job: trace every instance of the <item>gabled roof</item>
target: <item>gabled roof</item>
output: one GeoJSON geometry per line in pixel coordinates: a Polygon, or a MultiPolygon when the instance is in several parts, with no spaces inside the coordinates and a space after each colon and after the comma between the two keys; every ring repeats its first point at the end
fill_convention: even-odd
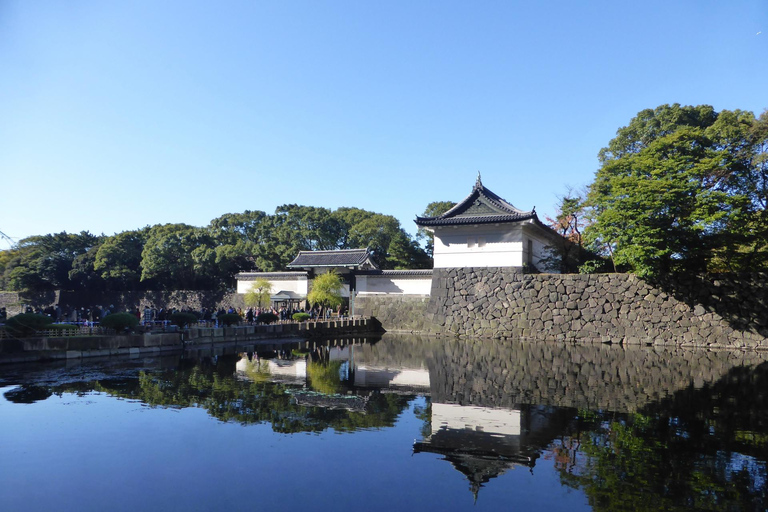
{"type": "Polygon", "coordinates": [[[306,268],[329,267],[350,267],[359,268],[367,264],[373,268],[377,268],[373,262],[368,248],[362,249],[333,250],[321,251],[300,251],[296,258],[286,266],[289,268],[306,268]]]}
{"type": "Polygon", "coordinates": [[[539,221],[534,209],[529,211],[521,210],[483,186],[479,175],[471,193],[466,198],[444,214],[436,217],[417,217],[415,223],[420,227],[425,227],[459,225],[518,222],[532,219],[539,221]]]}

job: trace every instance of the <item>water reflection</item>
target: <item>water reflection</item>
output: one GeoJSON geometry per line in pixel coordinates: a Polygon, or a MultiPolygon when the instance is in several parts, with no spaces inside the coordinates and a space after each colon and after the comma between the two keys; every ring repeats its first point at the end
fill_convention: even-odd
{"type": "Polygon", "coordinates": [[[393,427],[417,396],[425,397],[424,405],[412,409],[421,431],[411,450],[420,458],[432,453],[461,473],[474,497],[489,482],[515,469],[534,473],[543,465],[554,468],[563,486],[583,490],[593,510],[763,510],[768,505],[766,475],[768,451],[768,355],[751,352],[715,352],[665,349],[488,342],[387,335],[378,340],[352,339],[196,350],[181,359],[118,362],[4,371],[0,384],[17,386],[3,394],[10,403],[33,403],[59,394],[97,391],[157,407],[200,408],[220,421],[244,424],[269,424],[274,431],[284,433],[333,431],[346,432],[393,427]]]}

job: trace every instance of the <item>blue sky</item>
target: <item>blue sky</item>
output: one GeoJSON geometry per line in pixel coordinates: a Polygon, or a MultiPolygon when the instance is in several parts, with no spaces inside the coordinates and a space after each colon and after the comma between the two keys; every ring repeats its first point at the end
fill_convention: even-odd
{"type": "Polygon", "coordinates": [[[0,15],[0,231],[15,238],[63,231],[111,234],[158,223],[179,222],[200,226],[225,213],[273,209],[287,203],[327,207],[354,206],[396,216],[408,232],[416,232],[412,220],[433,200],[460,200],[469,193],[479,170],[488,188],[524,210],[535,206],[540,218],[553,214],[557,200],[568,188],[589,184],[598,166],[597,153],[638,111],[665,103],[702,104],[761,113],[768,105],[768,1],[561,2],[295,1],[134,1],[130,2],[1,0],[0,15]]]}

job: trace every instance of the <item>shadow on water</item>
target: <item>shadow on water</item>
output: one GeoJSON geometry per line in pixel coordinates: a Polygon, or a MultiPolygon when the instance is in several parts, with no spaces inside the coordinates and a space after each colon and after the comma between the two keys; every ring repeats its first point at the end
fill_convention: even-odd
{"type": "Polygon", "coordinates": [[[542,465],[552,466],[563,485],[582,490],[595,510],[763,510],[768,505],[766,475],[768,443],[768,354],[647,347],[621,347],[422,338],[415,336],[388,335],[370,342],[355,339],[266,344],[208,353],[188,353],[184,357],[103,362],[54,367],[24,366],[3,374],[0,384],[16,386],[3,394],[11,402],[28,403],[67,393],[99,392],[138,401],[152,407],[201,408],[218,421],[270,425],[276,433],[315,432],[331,429],[341,432],[392,427],[417,396],[423,396],[425,405],[412,408],[423,434],[413,445],[414,454],[434,453],[464,475],[475,498],[489,481],[516,467],[532,472],[542,465]]]}

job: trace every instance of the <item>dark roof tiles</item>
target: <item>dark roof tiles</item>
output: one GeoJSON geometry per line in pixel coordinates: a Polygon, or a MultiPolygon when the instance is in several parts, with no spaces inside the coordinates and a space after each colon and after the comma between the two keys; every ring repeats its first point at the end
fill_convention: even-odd
{"type": "Polygon", "coordinates": [[[371,255],[368,249],[362,249],[333,250],[319,251],[300,251],[296,258],[286,266],[290,268],[327,267],[357,267],[362,265],[369,259],[371,255]]]}
{"type": "Polygon", "coordinates": [[[463,200],[448,211],[438,217],[417,217],[415,223],[419,226],[429,227],[434,226],[480,224],[517,222],[531,219],[538,220],[535,210],[525,211],[519,209],[499,196],[484,187],[478,175],[477,181],[469,195],[463,200]]]}

